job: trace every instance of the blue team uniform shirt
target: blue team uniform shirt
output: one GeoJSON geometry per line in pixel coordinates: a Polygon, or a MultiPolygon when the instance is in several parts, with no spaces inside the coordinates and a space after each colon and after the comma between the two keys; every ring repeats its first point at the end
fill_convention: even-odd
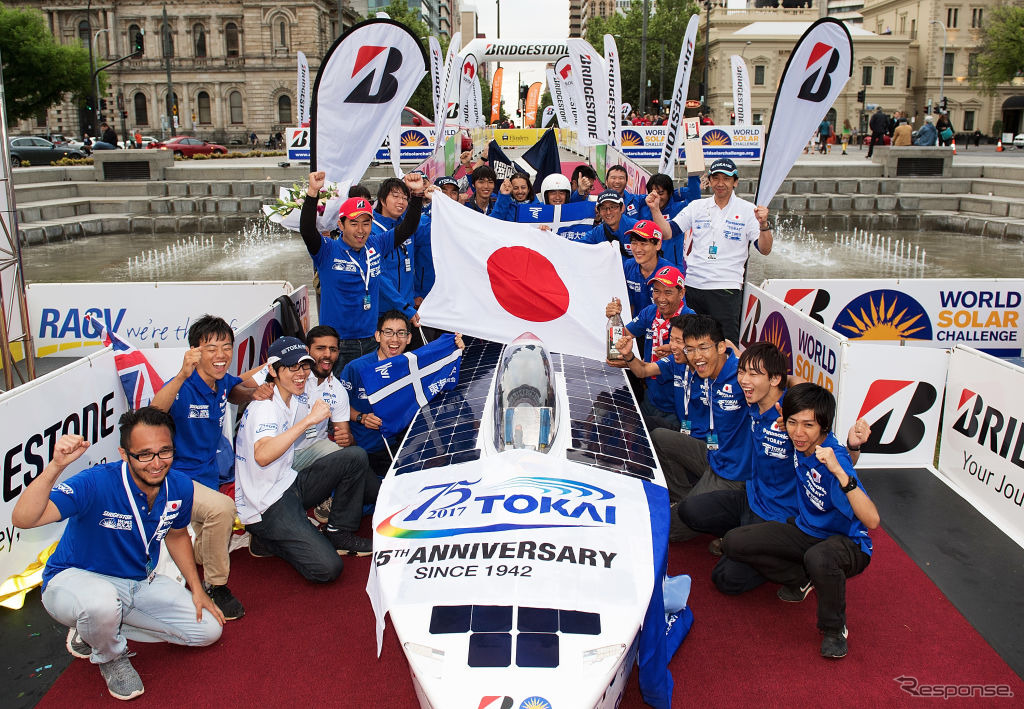
{"type": "MultiPolygon", "coordinates": [[[[701,198],[700,181],[700,176],[690,176],[685,187],[681,187],[673,192],[663,215],[669,222],[673,238],[662,241],[662,248],[664,257],[685,274],[685,238],[678,224],[671,220],[690,202],[701,198]]],[[[638,218],[642,220],[651,220],[651,209],[644,203],[638,208],[638,218]]]]}
{"type": "MultiPolygon", "coordinates": [[[[382,259],[380,289],[380,301],[377,313],[383,313],[393,309],[402,312],[410,318],[417,313],[413,303],[415,295],[415,240],[423,223],[421,215],[421,225],[415,233],[382,259]]],[[[398,220],[387,217],[374,211],[371,233],[385,233],[397,227],[398,220]]]]}
{"type": "Polygon", "coordinates": [[[319,251],[312,258],[321,280],[321,298],[320,323],[334,327],[342,340],[372,337],[375,331],[380,303],[380,285],[382,269],[382,259],[390,254],[394,247],[394,231],[390,230],[378,233],[371,233],[363,248],[358,251],[347,245],[340,236],[336,241],[323,236],[319,251]],[[368,295],[370,308],[364,308],[364,300],[368,295]]]}
{"type": "Polygon", "coordinates": [[[645,206],[647,194],[640,194],[623,191],[621,195],[624,202],[624,215],[636,220],[640,219],[639,215],[641,207],[645,206]]]}
{"type": "MultiPolygon", "coordinates": [[[[645,307],[652,304],[652,287],[642,273],[640,266],[635,259],[625,261],[624,270],[632,317],[636,317],[645,307]]],[[[651,275],[658,270],[664,267],[674,265],[663,258],[659,257],[651,275]]]]}
{"type": "MultiPolygon", "coordinates": [[[[378,356],[379,351],[375,350],[348,363],[343,369],[340,379],[349,395],[349,402],[352,409],[363,414],[372,413],[372,407],[369,403],[363,382],[363,373],[366,369],[376,366],[379,361],[378,356]]],[[[370,429],[352,419],[350,423],[350,429],[356,444],[369,453],[383,449],[385,440],[379,430],[370,429]]]]}
{"type": "Polygon", "coordinates": [[[229,392],[243,380],[229,373],[216,382],[216,389],[211,389],[195,370],[184,382],[169,410],[174,420],[176,429],[174,437],[175,454],[173,467],[195,481],[217,491],[219,479],[219,466],[217,462],[217,449],[223,435],[223,424],[227,409],[229,392]]]}
{"type": "MultiPolygon", "coordinates": [[[[648,306],[644,307],[636,317],[624,327],[637,339],[644,337],[643,360],[650,363],[656,363],[653,356],[655,333],[652,327],[658,316],[657,306],[652,303],[648,306]]],[[[646,397],[655,408],[665,412],[672,412],[675,408],[675,387],[673,377],[660,375],[656,377],[648,378],[646,397]]],[[[686,306],[684,301],[676,315],[694,314],[694,311],[686,306]]],[[[659,344],[667,344],[667,336],[664,342],[659,344]]]]}
{"type": "Polygon", "coordinates": [[[750,509],[763,520],[783,522],[797,515],[797,479],[792,470],[793,447],[784,425],[777,423],[780,416],[774,405],[762,414],[757,403],[748,405],[751,430],[752,452],[752,474],[745,486],[750,509]]]}
{"type": "MultiPolygon", "coordinates": [[[[704,441],[713,432],[717,437],[719,447],[715,450],[708,449],[708,459],[712,470],[722,478],[738,481],[750,480],[751,474],[752,439],[748,431],[749,421],[746,401],[736,379],[738,360],[733,352],[729,351],[728,357],[714,382],[698,378],[691,383],[691,395],[696,395],[707,410],[707,422],[708,428],[703,437],[704,441]]],[[[693,406],[691,397],[691,412],[693,406]]]]}
{"type": "MultiPolygon", "coordinates": [[[[76,568],[114,577],[141,581],[147,578],[147,554],[122,479],[122,460],[91,467],[56,485],[48,497],[68,522],[55,551],[48,559],[43,574],[43,589],[55,575],[66,569],[76,568]]],[[[149,544],[148,553],[154,568],[159,561],[160,541],[170,529],[182,529],[190,523],[194,489],[192,482],[187,476],[172,469],[167,473],[166,488],[162,485],[150,509],[144,492],[139,489],[129,471],[124,471],[143,524],[143,532],[149,544]]]]}
{"type": "Polygon", "coordinates": [[[692,372],[686,363],[676,363],[674,356],[670,354],[660,359],[656,363],[661,372],[660,376],[648,380],[648,392],[651,392],[652,383],[660,389],[671,385],[672,406],[663,410],[660,406],[656,407],[666,412],[674,411],[681,422],[684,417],[684,408],[681,403],[685,395],[689,381],[692,376],[692,372]]]}
{"type": "MultiPolygon", "coordinates": [[[[818,460],[813,451],[807,457],[794,450],[793,459],[798,487],[798,512],[795,525],[808,535],[822,539],[835,535],[844,535],[857,542],[863,552],[872,555],[872,541],[865,526],[855,515],[846,493],[842,492],[838,479],[818,460]]],[[[832,448],[839,464],[847,475],[858,480],[848,452],[830,431],[820,446],[832,448]]]]}
{"type": "Polygon", "coordinates": [[[431,230],[431,216],[428,205],[421,216],[420,224],[413,238],[414,262],[414,283],[413,287],[414,297],[425,298],[432,288],[436,277],[432,257],[431,230]]]}
{"type": "Polygon", "coordinates": [[[623,215],[621,218],[617,229],[613,230],[603,223],[597,224],[591,231],[582,233],[571,240],[592,244],[604,243],[611,236],[618,240],[624,266],[632,257],[630,247],[630,237],[625,233],[637,224],[637,219],[623,215]]]}

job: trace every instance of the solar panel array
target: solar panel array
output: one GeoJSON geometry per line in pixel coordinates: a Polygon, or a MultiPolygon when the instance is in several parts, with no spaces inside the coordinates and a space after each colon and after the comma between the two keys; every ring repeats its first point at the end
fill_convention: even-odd
{"type": "Polygon", "coordinates": [[[436,635],[470,633],[467,663],[468,667],[508,667],[514,663],[517,667],[542,668],[559,667],[559,641],[562,634],[599,635],[601,631],[601,616],[596,613],[548,608],[479,605],[458,605],[454,606],[436,606],[432,608],[429,632],[436,635]]]}
{"type": "MultiPolygon", "coordinates": [[[[567,390],[570,422],[569,443],[566,455],[569,460],[611,471],[653,480],[656,463],[651,444],[623,372],[599,362],[576,356],[554,353],[550,356],[555,370],[563,373],[567,390]]],[[[467,338],[467,346],[464,352],[458,386],[436,397],[416,415],[394,465],[395,475],[480,459],[480,423],[503,347],[497,343],[467,338]]]]}

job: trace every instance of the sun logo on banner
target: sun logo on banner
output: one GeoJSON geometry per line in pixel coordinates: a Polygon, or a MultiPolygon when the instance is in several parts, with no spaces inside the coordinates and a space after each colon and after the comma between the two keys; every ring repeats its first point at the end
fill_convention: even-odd
{"type": "Polygon", "coordinates": [[[624,147],[641,147],[645,144],[643,138],[637,131],[628,129],[621,132],[621,145],[624,147]]]}
{"type": "Polygon", "coordinates": [[[732,145],[730,136],[726,132],[719,129],[712,129],[702,136],[702,145],[709,146],[728,146],[732,145]]]}
{"type": "Polygon", "coordinates": [[[401,147],[428,147],[428,140],[421,132],[414,130],[409,130],[401,133],[400,143],[401,147]]]}
{"type": "Polygon", "coordinates": [[[528,698],[521,703],[520,709],[552,709],[552,704],[543,698],[538,696],[528,698]]]}
{"type": "Polygon", "coordinates": [[[834,330],[848,337],[869,340],[932,340],[932,328],[929,317],[918,301],[905,293],[887,289],[879,289],[860,295],[842,309],[833,326],[834,330]]]}
{"type": "Polygon", "coordinates": [[[788,327],[782,314],[778,312],[772,312],[767,317],[761,331],[759,341],[769,342],[775,345],[785,357],[787,362],[787,369],[788,373],[793,373],[792,344],[788,327]]]}

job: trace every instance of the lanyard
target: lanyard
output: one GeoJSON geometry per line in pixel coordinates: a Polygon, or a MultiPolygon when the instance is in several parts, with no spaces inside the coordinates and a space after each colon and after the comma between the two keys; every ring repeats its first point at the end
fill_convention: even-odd
{"type": "MultiPolygon", "coordinates": [[[[163,516],[162,514],[153,534],[147,542],[140,512],[132,494],[128,481],[127,468],[127,462],[122,462],[122,481],[134,516],[141,541],[142,541],[148,562],[151,556],[149,550],[151,545],[158,535],[163,522],[163,516]]],[[[164,481],[165,495],[165,513],[166,511],[166,498],[169,497],[168,486],[166,477],[164,481]]]]}
{"type": "Polygon", "coordinates": [[[366,293],[369,293],[370,274],[369,265],[369,256],[367,256],[367,269],[365,272],[362,267],[352,255],[349,251],[345,253],[350,263],[356,266],[364,283],[366,293]]]}
{"type": "Polygon", "coordinates": [[[684,370],[684,418],[688,420],[688,407],[691,389],[692,380],[692,376],[688,367],[684,370]]]}
{"type": "Polygon", "coordinates": [[[705,389],[708,400],[709,416],[709,431],[713,432],[714,430],[713,392],[714,381],[708,380],[703,380],[702,385],[705,389]]]}

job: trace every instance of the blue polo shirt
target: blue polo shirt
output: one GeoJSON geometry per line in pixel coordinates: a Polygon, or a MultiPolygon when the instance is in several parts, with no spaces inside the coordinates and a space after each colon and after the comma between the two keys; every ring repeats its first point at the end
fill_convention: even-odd
{"type": "MultiPolygon", "coordinates": [[[[632,316],[636,317],[644,307],[652,304],[652,288],[643,275],[640,266],[634,258],[626,261],[624,265],[624,271],[632,316]]],[[[659,257],[651,275],[661,268],[674,265],[663,258],[659,257]]]]}
{"type": "Polygon", "coordinates": [[[414,265],[414,274],[413,293],[414,297],[425,298],[432,288],[436,277],[432,256],[431,231],[431,215],[428,209],[428,205],[421,216],[420,224],[413,237],[414,265]]]}
{"type": "Polygon", "coordinates": [[[322,237],[320,249],[312,259],[321,279],[321,306],[319,316],[320,324],[334,326],[342,340],[372,337],[375,331],[380,303],[380,285],[382,269],[382,259],[390,254],[394,247],[394,231],[390,230],[371,234],[363,248],[357,251],[344,242],[343,238],[333,239],[322,237]],[[369,307],[364,307],[365,299],[369,296],[369,307]]]}
{"type": "Polygon", "coordinates": [[[623,255],[624,266],[632,258],[630,248],[630,239],[626,232],[634,227],[638,220],[624,214],[621,218],[617,229],[613,230],[604,223],[597,224],[592,230],[581,235],[577,240],[593,244],[602,243],[608,240],[609,234],[619,241],[620,250],[624,250],[623,255]]]}
{"type": "MultiPolygon", "coordinates": [[[[674,191],[666,208],[662,213],[669,222],[672,233],[672,238],[662,242],[662,248],[664,257],[685,274],[685,238],[678,224],[671,220],[690,202],[701,198],[700,181],[700,176],[690,176],[686,185],[674,191]]],[[[638,219],[645,220],[651,220],[651,212],[645,201],[638,209],[638,219]]]]}
{"type": "Polygon", "coordinates": [[[652,383],[660,389],[670,385],[673,399],[671,407],[666,409],[657,408],[667,412],[674,412],[681,422],[684,417],[684,408],[682,404],[689,383],[693,376],[692,371],[685,362],[681,363],[676,362],[674,356],[670,354],[660,359],[655,363],[661,371],[660,376],[648,380],[648,392],[650,392],[652,383]]]}
{"type": "MultiPolygon", "coordinates": [[[[418,231],[382,259],[381,272],[379,314],[393,309],[402,312],[410,318],[417,314],[413,303],[415,275],[415,240],[418,231]]],[[[371,233],[385,233],[397,227],[399,222],[374,211],[371,233]]]]}
{"type": "Polygon", "coordinates": [[[705,441],[712,432],[717,435],[719,448],[708,451],[708,458],[711,469],[722,478],[738,481],[750,480],[751,474],[752,439],[748,431],[749,423],[747,404],[736,378],[738,361],[732,350],[715,380],[696,379],[691,386],[691,394],[696,394],[706,408],[708,429],[703,437],[705,441]]]}
{"type": "Polygon", "coordinates": [[[792,469],[793,446],[784,426],[777,423],[780,416],[774,405],[762,414],[757,403],[748,406],[751,427],[752,455],[752,475],[745,486],[750,509],[763,520],[785,522],[788,518],[797,516],[797,479],[792,469]]]}
{"type": "MultiPolygon", "coordinates": [[[[137,527],[137,522],[126,492],[122,475],[122,460],[91,467],[56,485],[48,496],[68,522],[55,551],[48,559],[43,574],[43,589],[56,574],[66,569],[76,568],[114,577],[139,581],[146,579],[147,549],[137,527]]],[[[153,566],[159,562],[160,542],[170,529],[182,529],[190,523],[194,488],[188,477],[172,469],[166,477],[166,487],[161,487],[150,510],[145,494],[136,484],[129,470],[125,469],[125,477],[139,513],[153,566]]]]}
{"type": "Polygon", "coordinates": [[[640,194],[623,191],[621,195],[624,201],[624,215],[636,220],[639,219],[640,207],[645,206],[646,194],[640,194]]]}
{"type": "MultiPolygon", "coordinates": [[[[642,309],[636,318],[626,324],[626,329],[637,339],[644,338],[643,355],[643,361],[656,364],[653,353],[655,334],[652,326],[658,315],[657,306],[652,303],[642,309]]],[[[646,398],[656,408],[665,412],[671,412],[675,410],[675,389],[673,377],[660,376],[648,378],[646,398]]],[[[683,301],[677,314],[694,314],[693,310],[687,307],[683,301]]]]}
{"type": "Polygon", "coordinates": [[[216,382],[216,389],[211,389],[202,379],[196,369],[184,382],[169,410],[174,420],[176,429],[174,437],[175,453],[173,468],[194,480],[214,490],[218,489],[219,467],[217,461],[217,448],[223,434],[224,419],[227,411],[229,392],[243,380],[229,373],[216,382]]]}
{"type": "MultiPolygon", "coordinates": [[[[872,554],[872,542],[864,525],[856,516],[846,494],[842,492],[838,479],[818,460],[813,451],[808,457],[794,450],[793,459],[799,488],[797,497],[799,513],[796,518],[796,526],[809,535],[823,539],[833,535],[844,535],[855,541],[866,554],[872,554]]],[[[833,449],[837,460],[848,476],[858,480],[848,452],[830,431],[821,445],[833,449]]]]}
{"type": "MultiPolygon", "coordinates": [[[[343,369],[340,379],[349,396],[350,407],[354,410],[365,414],[372,413],[372,407],[368,400],[363,380],[363,373],[366,369],[376,366],[379,361],[378,356],[377,349],[348,363],[343,369]]],[[[379,430],[370,429],[352,419],[350,423],[350,429],[356,444],[369,453],[383,449],[385,440],[379,430]]]]}

